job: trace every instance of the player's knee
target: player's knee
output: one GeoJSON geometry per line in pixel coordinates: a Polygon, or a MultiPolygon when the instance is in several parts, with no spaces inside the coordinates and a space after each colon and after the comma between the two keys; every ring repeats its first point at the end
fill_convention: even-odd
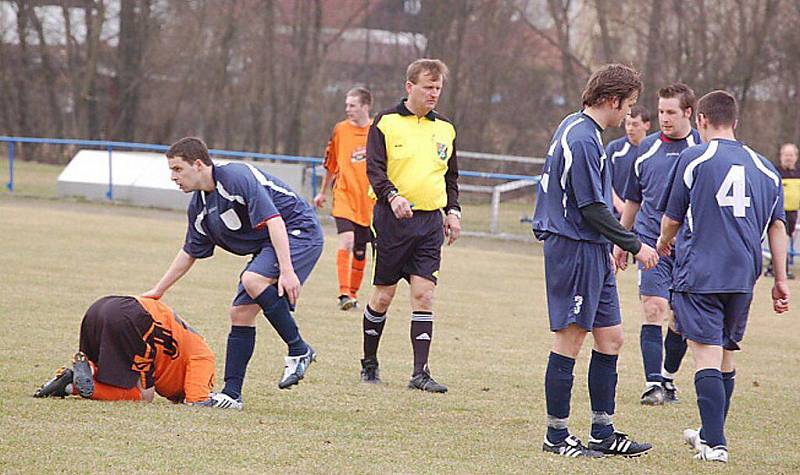
{"type": "Polygon", "coordinates": [[[366,244],[360,244],[362,245],[358,245],[354,246],[352,253],[355,260],[362,261],[365,259],[366,255],[366,244]]]}
{"type": "Polygon", "coordinates": [[[253,272],[245,271],[241,277],[241,283],[247,293],[251,298],[255,298],[260,294],[270,285],[275,282],[275,279],[269,278],[253,272]]]}
{"type": "Polygon", "coordinates": [[[642,303],[643,315],[643,323],[655,325],[661,325],[667,316],[668,312],[668,305],[665,299],[658,297],[643,297],[642,303]]]}
{"type": "Polygon", "coordinates": [[[426,310],[431,310],[433,306],[434,293],[432,288],[426,288],[422,289],[413,289],[411,293],[411,298],[415,309],[426,310]]]}
{"type": "Polygon", "coordinates": [[[258,305],[244,305],[240,306],[235,306],[231,307],[229,313],[231,325],[236,326],[255,326],[257,315],[260,309],[258,305]]]}
{"type": "Polygon", "coordinates": [[[370,306],[375,310],[381,312],[386,310],[391,304],[394,296],[394,292],[382,291],[376,290],[371,299],[370,300],[370,306]]]}

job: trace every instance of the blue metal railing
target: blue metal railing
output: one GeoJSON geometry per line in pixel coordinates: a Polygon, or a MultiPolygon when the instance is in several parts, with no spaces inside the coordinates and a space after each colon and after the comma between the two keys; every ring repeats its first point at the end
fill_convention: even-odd
{"type": "MultiPolygon", "coordinates": [[[[29,143],[67,145],[74,145],[95,148],[105,148],[109,155],[109,183],[106,195],[109,200],[113,200],[112,157],[114,149],[130,149],[165,152],[170,148],[165,145],[131,142],[96,140],[66,139],[31,137],[0,136],[0,142],[8,142],[9,152],[9,180],[5,187],[13,192],[14,188],[14,163],[15,143],[29,143]]],[[[303,163],[311,166],[312,196],[317,194],[317,166],[322,164],[323,160],[319,157],[299,156],[210,149],[209,153],[213,156],[237,158],[247,158],[255,160],[272,160],[284,162],[303,163]]],[[[502,180],[530,180],[538,183],[540,176],[535,176],[491,173],[471,171],[460,171],[460,176],[502,180]]]]}

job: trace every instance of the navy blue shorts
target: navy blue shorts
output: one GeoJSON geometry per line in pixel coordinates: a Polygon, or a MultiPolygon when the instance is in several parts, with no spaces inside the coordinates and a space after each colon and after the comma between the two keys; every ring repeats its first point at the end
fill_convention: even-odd
{"type": "Polygon", "coordinates": [[[752,293],[738,293],[704,294],[681,292],[673,292],[672,301],[676,322],[676,330],[687,339],[704,344],[721,346],[728,350],[739,350],[738,344],[743,338],[745,331],[752,297],[752,293]]]}
{"type": "MultiPolygon", "coordinates": [[[[306,281],[322,253],[323,241],[314,241],[294,239],[289,237],[291,259],[294,270],[301,284],[306,281]]],[[[242,273],[249,271],[270,278],[277,278],[280,274],[279,265],[276,253],[272,246],[266,246],[250,260],[242,273]]],[[[255,300],[250,297],[245,290],[240,280],[236,296],[233,301],[233,306],[256,304],[255,300]]]]}
{"type": "Polygon", "coordinates": [[[556,235],[551,235],[544,241],[545,272],[547,292],[548,309],[551,331],[557,331],[565,328],[571,324],[575,324],[589,332],[594,328],[608,327],[621,324],[620,308],[613,266],[607,245],[582,241],[576,241],[556,235]]]}
{"type": "Polygon", "coordinates": [[[373,229],[375,233],[374,249],[375,253],[373,285],[394,285],[402,278],[409,280],[409,275],[416,275],[436,283],[441,261],[441,248],[444,242],[443,216],[441,210],[429,211],[414,210],[412,218],[398,220],[389,205],[378,201],[373,210],[373,229]]]}
{"type": "MultiPolygon", "coordinates": [[[[673,274],[674,260],[672,256],[667,257],[660,257],[656,266],[649,270],[644,270],[641,262],[638,267],[639,296],[654,296],[663,298],[669,300],[673,279],[673,274]]],[[[644,239],[641,241],[655,248],[655,244],[644,239]]]]}

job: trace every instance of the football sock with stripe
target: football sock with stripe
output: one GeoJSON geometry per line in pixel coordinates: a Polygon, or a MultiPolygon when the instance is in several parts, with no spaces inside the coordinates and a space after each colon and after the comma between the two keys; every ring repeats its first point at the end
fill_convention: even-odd
{"type": "Polygon", "coordinates": [[[242,388],[247,366],[252,356],[254,350],[256,335],[256,328],[247,326],[231,326],[227,342],[224,379],[225,385],[222,392],[234,399],[240,399],[242,388]]]}
{"type": "Polygon", "coordinates": [[[725,402],[726,394],[722,374],[719,369],[708,368],[699,370],[695,374],[695,385],[697,397],[697,402],[701,418],[702,426],[701,438],[711,447],[727,444],[724,435],[725,402]]]}
{"type": "Polygon", "coordinates": [[[337,249],[337,273],[339,288],[339,295],[349,295],[350,285],[350,266],[351,254],[349,250],[345,249],[337,249]]]}
{"type": "Polygon", "coordinates": [[[646,381],[649,383],[654,383],[661,382],[662,352],[662,329],[661,325],[656,325],[646,324],[641,326],[640,333],[640,344],[643,363],[646,381]]]}
{"type": "Polygon", "coordinates": [[[364,312],[363,319],[363,344],[364,358],[376,358],[378,348],[383,329],[385,324],[386,312],[377,312],[367,305],[364,312]]]}
{"type": "MultiPolygon", "coordinates": [[[[681,335],[668,328],[664,341],[664,362],[663,366],[664,372],[661,374],[673,375],[678,372],[681,363],[687,350],[687,342],[681,335]]],[[[668,380],[674,379],[671,377],[664,377],[668,380]]]]}
{"type": "Polygon", "coordinates": [[[354,250],[353,257],[351,264],[349,282],[349,295],[355,299],[362,282],[366,261],[366,257],[365,250],[354,250]]]}
{"type": "Polygon", "coordinates": [[[276,285],[269,285],[255,300],[262,309],[267,319],[283,340],[287,344],[289,356],[299,356],[304,354],[308,351],[308,347],[301,337],[295,321],[291,314],[288,300],[286,296],[278,297],[278,289],[276,285]]]}
{"type": "Polygon", "coordinates": [[[571,390],[573,385],[573,371],[575,363],[575,359],[550,352],[545,377],[545,390],[547,413],[547,440],[553,444],[558,444],[564,441],[569,434],[567,427],[567,423],[570,411],[571,390]]]}
{"type": "Polygon", "coordinates": [[[410,326],[410,334],[413,350],[413,357],[414,365],[413,376],[423,372],[428,361],[429,352],[432,339],[433,315],[431,311],[413,311],[410,326]]]}
{"type": "Polygon", "coordinates": [[[604,439],[614,432],[612,418],[615,411],[615,400],[617,380],[617,364],[618,356],[606,354],[593,350],[588,371],[588,383],[592,414],[591,436],[595,439],[604,439]]]}

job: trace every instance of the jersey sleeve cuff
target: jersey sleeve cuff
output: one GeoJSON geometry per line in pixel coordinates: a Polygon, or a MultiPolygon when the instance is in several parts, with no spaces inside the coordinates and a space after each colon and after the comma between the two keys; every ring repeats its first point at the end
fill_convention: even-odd
{"type": "Polygon", "coordinates": [[[268,221],[275,218],[281,216],[279,215],[281,214],[277,213],[273,215],[272,215],[261,220],[255,227],[255,229],[260,230],[266,228],[267,226],[268,221]]]}

